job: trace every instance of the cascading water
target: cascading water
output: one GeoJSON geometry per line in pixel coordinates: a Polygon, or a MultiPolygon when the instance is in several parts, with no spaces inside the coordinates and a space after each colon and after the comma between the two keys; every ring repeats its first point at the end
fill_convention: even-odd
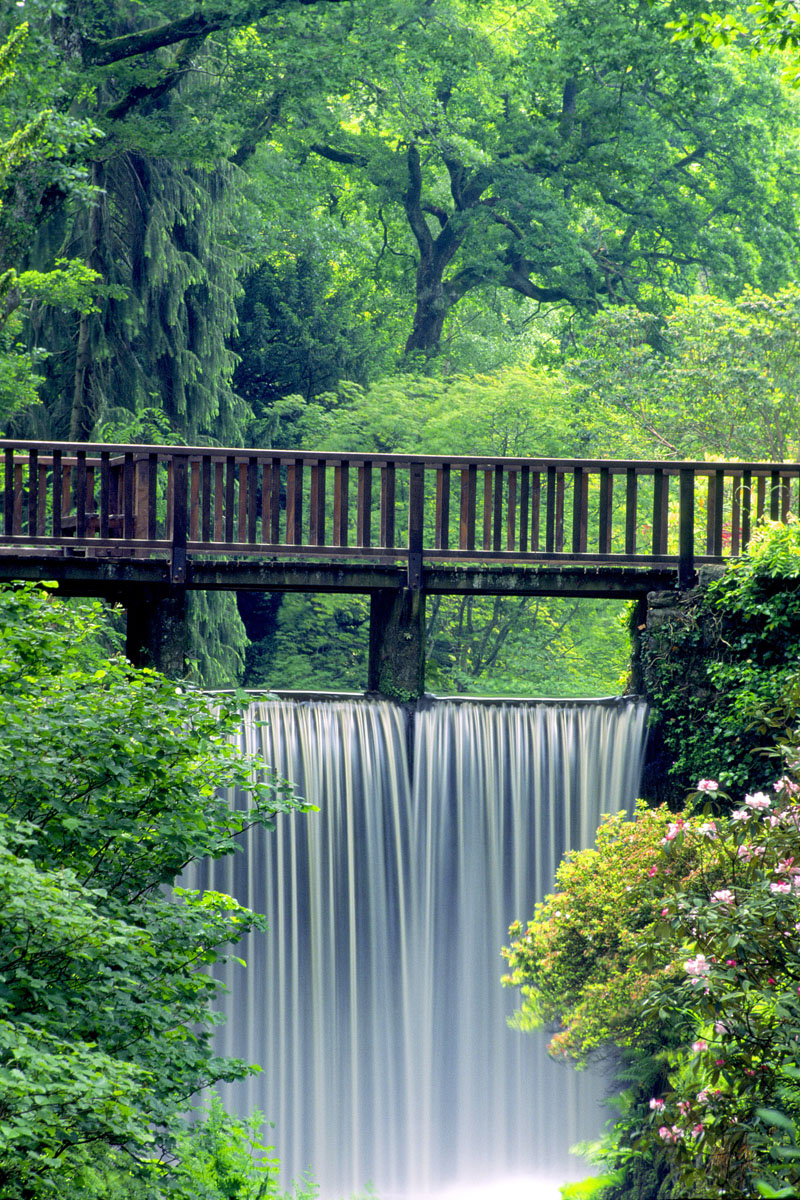
{"type": "Polygon", "coordinates": [[[263,1073],[233,1088],[229,1102],[242,1113],[259,1108],[274,1125],[271,1135],[289,1179],[311,1170],[326,1196],[341,1196],[372,1182],[382,1199],[418,1197],[449,1185],[518,1176],[567,1177],[568,1148],[579,1138],[595,1136],[602,1124],[601,1083],[552,1063],[545,1054],[544,1039],[507,1028],[516,997],[499,986],[503,964],[498,952],[513,918],[526,918],[549,888],[564,850],[590,844],[602,813],[633,806],[641,765],[646,706],[638,702],[568,705],[428,701],[413,716],[386,701],[255,702],[242,738],[321,811],[282,817],[277,832],[252,831],[245,853],[210,865],[201,885],[230,893],[269,918],[270,934],[252,938],[241,952],[249,968],[227,967],[228,1021],[218,1034],[218,1050],[263,1065],[263,1073]],[[409,769],[407,721],[413,720],[413,771],[409,769]]]}

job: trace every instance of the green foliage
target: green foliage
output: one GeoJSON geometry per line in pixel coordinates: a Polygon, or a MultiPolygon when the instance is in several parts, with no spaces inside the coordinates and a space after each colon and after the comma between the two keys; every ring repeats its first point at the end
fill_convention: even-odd
{"type": "Polygon", "coordinates": [[[599,313],[568,360],[566,374],[573,382],[573,403],[579,415],[574,429],[598,455],[700,458],[718,455],[734,459],[794,460],[800,450],[800,411],[796,400],[800,386],[800,344],[797,339],[800,293],[794,286],[770,296],[747,288],[735,302],[703,293],[680,302],[673,312],[656,318],[628,306],[599,313]]]}
{"type": "MultiPolygon", "coordinates": [[[[45,356],[43,352],[30,352],[22,340],[23,314],[26,308],[49,306],[63,311],[85,313],[95,310],[100,276],[79,260],[59,258],[48,271],[19,270],[3,255],[0,259],[0,421],[5,422],[14,412],[35,402],[40,381],[34,370],[45,356]]],[[[52,136],[58,136],[52,112],[43,110],[0,142],[0,219],[2,219],[2,193],[10,173],[25,165],[35,164],[53,153],[52,136]]],[[[28,26],[23,22],[0,48],[0,94],[12,83],[17,63],[27,39],[28,26]]],[[[83,140],[89,140],[96,131],[88,123],[79,130],[83,140]]],[[[67,153],[63,143],[56,153],[67,153]]]]}
{"type": "Polygon", "coordinates": [[[86,1172],[124,1161],[131,1178],[158,1190],[175,1178],[170,1165],[190,1095],[218,1080],[235,1080],[249,1071],[245,1063],[217,1058],[210,1049],[211,1002],[219,986],[206,968],[227,956],[225,947],[264,921],[222,894],[191,892],[174,884],[190,860],[234,852],[241,830],[254,823],[271,826],[276,813],[298,807],[285,785],[272,781],[261,762],[240,757],[229,739],[239,720],[236,700],[189,692],[151,671],[136,671],[122,658],[108,658],[97,639],[103,631],[100,605],[66,606],[39,589],[19,587],[0,592],[0,739],[3,809],[0,831],[0,888],[4,918],[0,932],[0,1190],[11,1200],[76,1194],[86,1172]],[[242,786],[252,797],[248,810],[231,811],[217,789],[242,786]]]}
{"type": "Polygon", "coordinates": [[[643,643],[643,665],[647,689],[654,707],[654,716],[670,762],[669,773],[677,791],[685,791],[694,779],[712,774],[735,786],[757,788],[768,782],[770,769],[760,749],[790,723],[797,706],[800,626],[800,525],[792,520],[786,525],[765,522],[757,531],[744,556],[730,565],[721,579],[683,599],[677,615],[647,631],[643,643]]]}
{"type": "MultiPolygon", "coordinates": [[[[510,927],[511,945],[502,951],[511,968],[502,983],[522,989],[523,1001],[513,1023],[524,1031],[557,1022],[558,1030],[548,1045],[550,1053],[583,1065],[595,1051],[610,1044],[650,1048],[661,1041],[652,1028],[643,1027],[635,1011],[635,1003],[670,959],[663,957],[644,967],[636,949],[659,918],[659,903],[648,884],[648,874],[658,847],[674,820],[667,809],[650,810],[640,802],[634,821],[622,813],[605,817],[598,831],[595,848],[569,853],[555,875],[557,891],[540,903],[525,929],[517,921],[510,927]]],[[[674,863],[674,871],[683,881],[695,867],[694,855],[688,853],[674,863]]]]}

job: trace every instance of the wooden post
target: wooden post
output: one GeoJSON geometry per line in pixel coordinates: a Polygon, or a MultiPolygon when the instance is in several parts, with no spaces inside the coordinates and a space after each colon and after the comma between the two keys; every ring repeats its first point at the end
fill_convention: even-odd
{"type": "Polygon", "coordinates": [[[695,501],[694,488],[695,484],[694,471],[690,468],[680,468],[679,527],[679,561],[678,584],[680,589],[687,589],[694,584],[694,509],[695,501]]]}
{"type": "Polygon", "coordinates": [[[413,463],[410,468],[409,491],[408,557],[408,587],[414,591],[420,590],[422,583],[423,521],[424,491],[424,467],[422,463],[413,463]]]}
{"type": "Polygon", "coordinates": [[[150,666],[173,678],[180,678],[185,675],[188,640],[185,587],[177,586],[166,589],[147,588],[127,590],[123,598],[127,613],[126,656],[137,666],[150,666]]]}
{"type": "Polygon", "coordinates": [[[173,460],[173,510],[172,543],[170,577],[173,584],[184,584],[186,579],[187,546],[187,519],[188,515],[187,498],[187,459],[185,455],[176,455],[173,460]]]}

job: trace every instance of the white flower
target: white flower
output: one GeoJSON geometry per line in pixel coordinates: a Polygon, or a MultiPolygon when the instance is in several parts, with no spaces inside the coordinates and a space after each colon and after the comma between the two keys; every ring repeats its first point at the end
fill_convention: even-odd
{"type": "Polygon", "coordinates": [[[750,808],[762,810],[771,807],[771,799],[763,792],[758,792],[751,795],[746,795],[745,800],[745,805],[750,808]]]}

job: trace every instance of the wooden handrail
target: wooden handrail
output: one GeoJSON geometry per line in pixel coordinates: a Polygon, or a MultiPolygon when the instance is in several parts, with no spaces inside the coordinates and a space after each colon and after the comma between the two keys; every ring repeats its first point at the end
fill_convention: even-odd
{"type": "Polygon", "coordinates": [[[183,583],[191,556],[228,557],[241,554],[308,559],[360,559],[406,563],[409,588],[422,587],[424,560],[506,564],[510,562],[562,562],[615,565],[675,564],[681,587],[692,583],[696,561],[722,561],[745,550],[758,517],[785,520],[800,509],[800,463],[580,459],[388,454],[330,451],[2,440],[1,445],[0,552],[56,546],[64,552],[112,556],[167,556],[173,582],[183,583]]]}

